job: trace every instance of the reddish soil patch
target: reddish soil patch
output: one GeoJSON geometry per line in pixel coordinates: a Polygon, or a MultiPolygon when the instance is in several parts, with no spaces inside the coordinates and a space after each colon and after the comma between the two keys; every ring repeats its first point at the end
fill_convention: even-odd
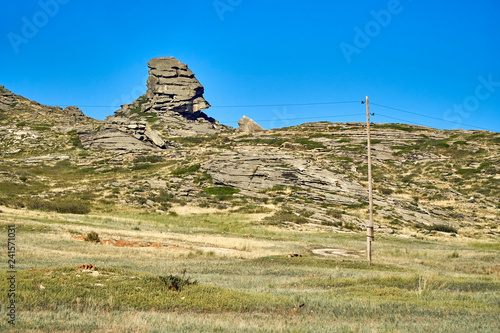
{"type": "MultiPolygon", "coordinates": [[[[100,244],[116,246],[117,247],[154,247],[159,248],[161,247],[176,248],[176,246],[172,246],[168,244],[164,243],[152,242],[134,241],[120,240],[114,240],[100,239],[100,244]]],[[[81,241],[84,241],[85,236],[74,236],[73,239],[81,241]]]]}

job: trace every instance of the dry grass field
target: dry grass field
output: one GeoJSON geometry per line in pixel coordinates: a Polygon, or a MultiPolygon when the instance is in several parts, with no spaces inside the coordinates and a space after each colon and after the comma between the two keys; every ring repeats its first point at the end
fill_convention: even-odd
{"type": "MultiPolygon", "coordinates": [[[[1,331],[24,332],[498,332],[500,328],[500,243],[485,238],[475,239],[439,232],[427,237],[384,235],[374,241],[374,266],[369,266],[364,258],[365,236],[363,232],[332,233],[313,226],[305,226],[299,231],[261,223],[262,214],[240,214],[222,211],[191,210],[179,205],[176,214],[166,215],[141,214],[135,211],[74,215],[0,207],[1,242],[6,245],[8,225],[16,225],[16,325],[13,330],[4,317],[0,324],[1,331]],[[102,241],[96,244],[81,239],[90,232],[96,232],[102,241]],[[98,268],[96,272],[75,267],[90,263],[98,268]]],[[[8,289],[6,258],[1,261],[0,282],[2,291],[8,289]]],[[[1,292],[2,313],[6,311],[7,293],[1,292]]]]}

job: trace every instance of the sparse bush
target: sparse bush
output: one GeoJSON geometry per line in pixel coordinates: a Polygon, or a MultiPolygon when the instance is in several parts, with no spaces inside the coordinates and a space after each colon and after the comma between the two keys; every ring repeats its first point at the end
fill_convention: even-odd
{"type": "Polygon", "coordinates": [[[329,226],[338,227],[342,226],[343,222],[339,221],[335,222],[327,221],[322,221],[322,225],[329,226]]]}
{"type": "Polygon", "coordinates": [[[168,211],[172,206],[173,205],[167,202],[161,202],[160,205],[161,209],[165,211],[168,211]]]}
{"type": "Polygon", "coordinates": [[[51,129],[51,125],[45,124],[39,124],[41,125],[36,125],[32,127],[33,130],[38,131],[49,131],[51,129]]]}
{"type": "Polygon", "coordinates": [[[343,228],[355,231],[358,230],[359,230],[359,228],[355,223],[351,222],[344,222],[342,226],[343,226],[343,228]]]}
{"type": "Polygon", "coordinates": [[[100,239],[97,233],[93,231],[89,232],[84,239],[84,241],[96,243],[99,243],[100,241],[100,239]]]}
{"type": "Polygon", "coordinates": [[[211,176],[211,175],[206,172],[203,172],[197,176],[194,180],[193,182],[196,184],[200,184],[205,182],[211,184],[212,184],[213,180],[211,176]]]}
{"type": "Polygon", "coordinates": [[[84,148],[82,143],[78,135],[75,135],[70,138],[70,142],[74,147],[82,149],[84,148]]]}
{"type": "Polygon", "coordinates": [[[8,198],[0,198],[0,205],[3,205],[8,207],[19,208],[24,208],[25,206],[25,205],[24,201],[16,197],[10,197],[8,198]]]}
{"type": "Polygon", "coordinates": [[[437,231],[449,233],[458,234],[458,232],[454,227],[444,224],[435,224],[433,225],[424,227],[428,230],[431,231],[437,231]]]}
{"type": "Polygon", "coordinates": [[[157,163],[163,161],[163,158],[158,156],[139,156],[133,160],[133,163],[157,163]]]}
{"type": "Polygon", "coordinates": [[[394,193],[394,190],[389,188],[380,188],[380,192],[385,195],[390,195],[394,193]]]}
{"type": "Polygon", "coordinates": [[[308,138],[298,138],[293,141],[296,143],[298,143],[304,145],[306,149],[310,150],[312,149],[321,148],[325,149],[326,147],[320,142],[313,141],[308,138]]]}
{"type": "Polygon", "coordinates": [[[364,201],[358,204],[354,204],[346,205],[346,208],[351,209],[357,209],[365,207],[370,205],[369,204],[369,203],[364,201]]]}
{"type": "Polygon", "coordinates": [[[308,222],[307,218],[306,218],[299,213],[292,211],[289,207],[285,207],[280,210],[276,212],[271,216],[264,218],[263,221],[265,224],[274,225],[279,225],[285,222],[290,222],[300,224],[304,224],[308,222]]]}
{"type": "Polygon", "coordinates": [[[326,214],[331,217],[338,219],[341,219],[342,217],[343,212],[339,210],[333,209],[329,209],[326,214]]]}
{"type": "Polygon", "coordinates": [[[203,188],[203,191],[208,194],[211,195],[217,196],[218,201],[219,200],[226,200],[230,199],[233,195],[240,192],[240,190],[232,187],[223,186],[221,187],[215,187],[203,188]]]}
{"type": "Polygon", "coordinates": [[[197,280],[191,280],[191,278],[189,277],[185,277],[185,271],[184,271],[181,276],[167,275],[169,276],[160,276],[159,279],[164,283],[168,290],[177,291],[181,291],[184,287],[192,285],[197,284],[197,280]]]}
{"type": "Polygon", "coordinates": [[[153,195],[148,198],[154,202],[160,203],[165,202],[170,202],[174,199],[174,195],[165,190],[163,190],[157,195],[153,195]]]}
{"type": "Polygon", "coordinates": [[[64,199],[66,200],[53,201],[38,199],[31,199],[27,204],[27,208],[31,210],[53,211],[53,212],[73,214],[88,214],[91,210],[89,206],[83,202],[64,199]]]}
{"type": "Polygon", "coordinates": [[[408,175],[407,175],[402,178],[401,181],[404,183],[408,183],[414,179],[417,175],[418,174],[413,173],[408,175]]]}

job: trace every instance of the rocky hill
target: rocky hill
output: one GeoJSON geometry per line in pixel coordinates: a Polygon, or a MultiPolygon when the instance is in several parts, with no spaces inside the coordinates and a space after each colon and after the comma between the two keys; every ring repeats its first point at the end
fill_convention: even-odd
{"type": "Polygon", "coordinates": [[[150,69],[147,84],[147,92],[131,104],[123,105],[114,115],[107,118],[98,130],[83,131],[79,133],[83,144],[86,148],[112,150],[116,151],[123,150],[129,151],[165,149],[171,145],[166,138],[178,136],[191,136],[201,134],[215,134],[229,129],[229,127],[219,124],[217,120],[206,115],[203,111],[211,106],[203,97],[204,89],[187,65],[174,58],[154,58],[148,64],[150,69]]]}
{"type": "MultiPolygon", "coordinates": [[[[158,215],[200,209],[255,215],[259,223],[295,230],[323,232],[363,232],[368,219],[367,192],[366,138],[364,124],[320,122],[285,128],[249,133],[236,131],[219,123],[202,112],[210,105],[203,99],[203,88],[186,65],[172,58],[158,58],[149,62],[150,74],[147,93],[103,121],[87,118],[77,107],[61,108],[40,105],[0,87],[0,145],[2,157],[0,164],[0,205],[71,212],[74,207],[84,208],[74,212],[130,210],[158,215]]],[[[486,131],[441,130],[402,124],[374,124],[372,134],[375,200],[375,232],[404,237],[420,237],[436,234],[463,237],[498,237],[500,214],[500,134],[486,131]]]]}

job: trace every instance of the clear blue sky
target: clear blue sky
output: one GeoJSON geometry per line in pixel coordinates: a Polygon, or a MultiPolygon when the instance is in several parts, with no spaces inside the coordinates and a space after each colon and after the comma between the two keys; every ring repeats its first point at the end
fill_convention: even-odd
{"type": "Polygon", "coordinates": [[[232,127],[243,114],[258,121],[266,128],[288,126],[310,121],[364,121],[364,106],[357,102],[345,104],[285,105],[347,101],[360,101],[369,95],[375,122],[403,122],[421,124],[438,128],[482,128],[500,132],[500,3],[496,0],[460,1],[400,0],[364,1],[244,0],[122,1],[66,0],[25,0],[4,2],[0,16],[0,83],[13,92],[47,105],[78,105],[88,116],[103,119],[117,109],[119,104],[129,103],[146,91],[147,61],[158,56],[173,56],[188,64],[205,88],[205,97],[214,106],[205,112],[232,127]],[[278,105],[240,108],[221,108],[233,106],[278,105]],[[379,106],[381,105],[411,112],[407,113],[379,106]]]}

